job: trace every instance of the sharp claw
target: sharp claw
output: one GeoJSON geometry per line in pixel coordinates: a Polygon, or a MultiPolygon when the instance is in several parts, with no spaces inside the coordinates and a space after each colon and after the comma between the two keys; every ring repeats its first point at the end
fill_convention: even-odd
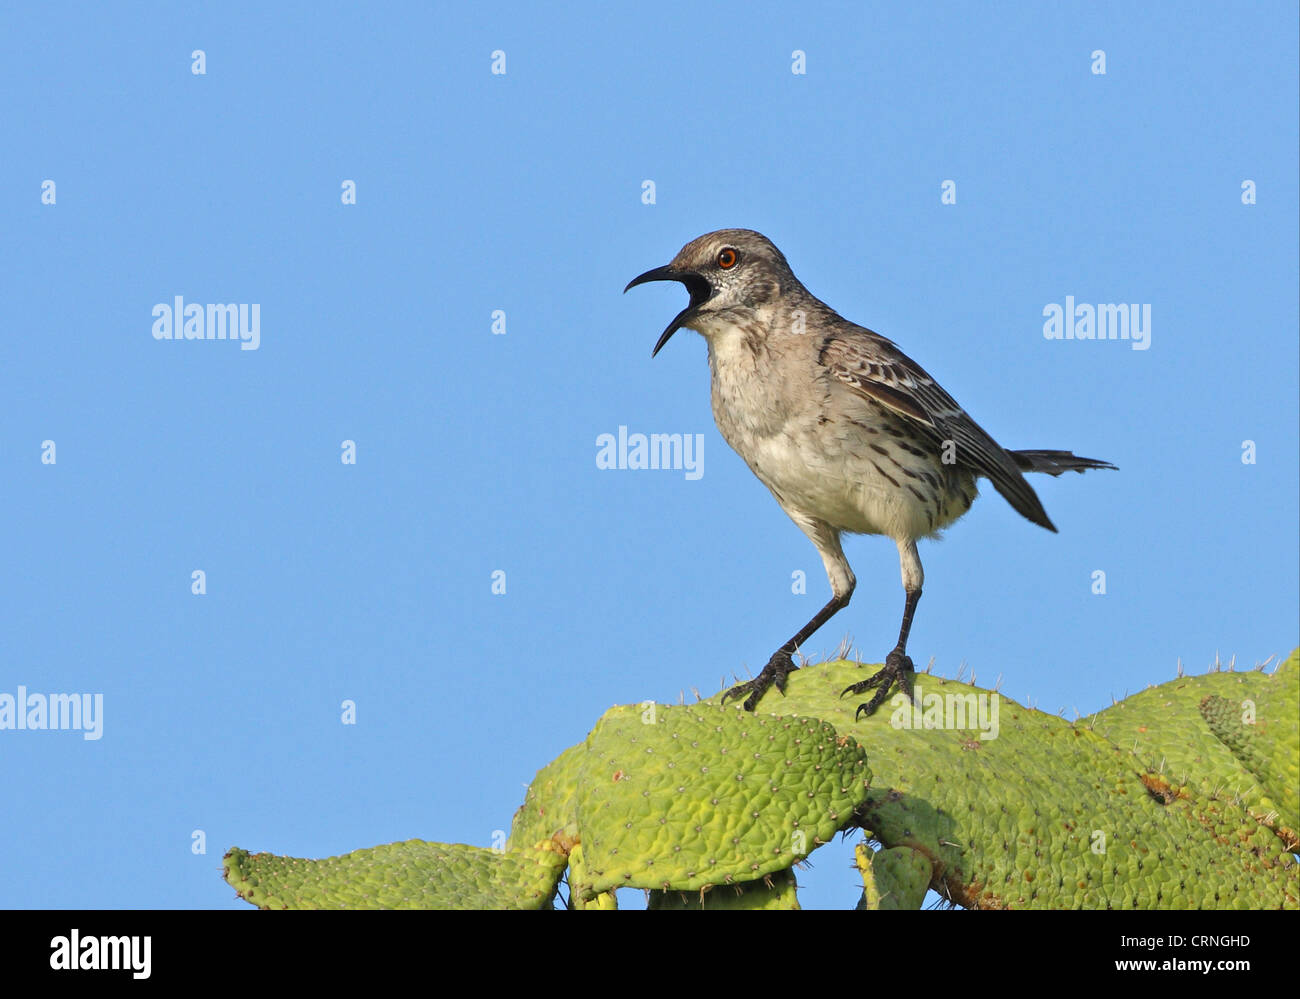
{"type": "Polygon", "coordinates": [[[840,696],[850,693],[861,693],[869,689],[878,688],[870,701],[860,704],[855,712],[854,721],[859,721],[863,715],[871,716],[884,701],[893,687],[897,685],[899,691],[905,694],[910,701],[914,701],[914,689],[913,682],[914,668],[909,658],[895,651],[886,658],[884,667],[871,677],[844,689],[840,696]]]}
{"type": "Polygon", "coordinates": [[[748,694],[743,704],[744,710],[755,712],[759,701],[768,688],[775,686],[784,697],[788,674],[798,668],[791,662],[782,662],[778,653],[773,657],[756,678],[734,686],[723,694],[721,703],[725,704],[730,700],[748,694]]]}
{"type": "Polygon", "coordinates": [[[721,700],[721,704],[725,705],[728,701],[738,699],[753,690],[755,681],[748,681],[744,683],[736,685],[724,692],[721,700]]]}
{"type": "Polygon", "coordinates": [[[850,693],[861,693],[876,686],[881,683],[888,669],[883,669],[869,678],[852,685],[844,689],[840,696],[850,693]]]}

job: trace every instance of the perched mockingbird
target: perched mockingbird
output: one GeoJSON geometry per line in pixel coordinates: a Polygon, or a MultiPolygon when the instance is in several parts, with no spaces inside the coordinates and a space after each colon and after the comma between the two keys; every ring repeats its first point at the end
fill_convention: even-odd
{"type": "Polygon", "coordinates": [[[784,693],[794,651],[849,601],[857,581],[841,549],[842,532],[890,536],[898,545],[905,602],[898,642],[878,674],[843,691],[857,693],[876,687],[873,698],[858,707],[858,714],[873,714],[895,683],[912,698],[914,668],[905,647],[924,579],[916,542],[945,528],[967,512],[977,494],[976,479],[984,476],[1022,516],[1049,530],[1056,530],[1022,473],[1114,468],[1110,463],[1052,450],[1007,451],[997,444],[925,371],[885,337],[846,320],[806,290],[781,253],[765,236],[751,230],[729,229],[708,233],[687,244],[668,265],[640,274],[624,288],[667,279],[684,283],[691,300],[659,336],[652,357],[681,326],[698,330],[708,341],[713,413],[720,432],[818,549],[831,585],[832,599],[774,655],[756,678],[728,689],[723,700],[748,695],[743,706],[752,711],[771,684],[784,693]]]}

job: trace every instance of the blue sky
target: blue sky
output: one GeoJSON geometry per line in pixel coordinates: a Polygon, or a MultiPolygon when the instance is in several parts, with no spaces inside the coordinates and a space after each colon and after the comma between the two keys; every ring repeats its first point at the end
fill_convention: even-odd
{"type": "MultiPolygon", "coordinates": [[[[1013,698],[1072,715],[1220,657],[1252,665],[1297,646],[1297,587],[1297,9],[1283,2],[1223,12],[1158,5],[704,5],[651,5],[44,5],[0,13],[6,323],[0,489],[8,552],[0,586],[0,689],[102,694],[102,739],[67,731],[0,731],[0,777],[9,803],[0,826],[0,904],[15,907],[246,907],[218,877],[228,846],[316,857],[411,837],[492,846],[536,770],[583,736],[611,704],[706,694],[757,669],[830,595],[817,554],[714,428],[703,339],[683,331],[651,362],[653,341],[686,300],[680,286],[622,287],[702,232],[733,225],[767,233],[811,291],[848,317],[893,338],[1007,448],[1064,448],[1115,462],[1122,471],[1033,481],[1060,534],[1032,527],[990,488],[942,542],[921,543],[927,577],[908,651],[947,676],[962,666],[1013,698]],[[1043,309],[1073,300],[1151,305],[1151,343],[1045,340],[1043,309]],[[260,344],[154,339],[154,306],[183,301],[259,305],[260,344]],[[619,430],[703,435],[702,472],[598,469],[596,439],[619,430]]],[[[804,648],[819,659],[849,635],[867,662],[892,648],[902,604],[896,549],[884,538],[852,538],[845,545],[859,582],[853,602],[804,648]]],[[[823,848],[801,878],[805,906],[850,907],[857,899],[850,844],[823,848]]]]}

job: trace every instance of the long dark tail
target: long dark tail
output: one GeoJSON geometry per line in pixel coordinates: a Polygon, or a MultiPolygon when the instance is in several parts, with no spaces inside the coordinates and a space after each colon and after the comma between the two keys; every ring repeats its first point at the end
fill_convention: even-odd
{"type": "Polygon", "coordinates": [[[1108,469],[1117,470],[1117,466],[1106,461],[1076,456],[1072,452],[1056,450],[1020,450],[1008,452],[1022,471],[1039,472],[1057,476],[1067,471],[1082,472],[1093,469],[1108,469]]]}

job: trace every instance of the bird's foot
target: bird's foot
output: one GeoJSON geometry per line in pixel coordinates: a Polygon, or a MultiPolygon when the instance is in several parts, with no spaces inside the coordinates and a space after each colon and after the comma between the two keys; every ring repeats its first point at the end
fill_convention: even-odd
{"type": "Polygon", "coordinates": [[[843,691],[841,696],[850,693],[860,693],[871,688],[878,688],[870,701],[859,705],[855,714],[855,721],[864,715],[871,716],[884,701],[895,684],[914,703],[913,682],[914,670],[913,661],[897,648],[887,656],[884,667],[870,678],[850,686],[843,691]]]}
{"type": "Polygon", "coordinates": [[[752,712],[756,710],[758,702],[767,690],[773,685],[784,695],[788,674],[798,669],[789,653],[779,651],[771,657],[768,663],[756,678],[732,687],[723,694],[722,699],[723,704],[732,699],[747,695],[743,705],[745,710],[752,712]]]}

